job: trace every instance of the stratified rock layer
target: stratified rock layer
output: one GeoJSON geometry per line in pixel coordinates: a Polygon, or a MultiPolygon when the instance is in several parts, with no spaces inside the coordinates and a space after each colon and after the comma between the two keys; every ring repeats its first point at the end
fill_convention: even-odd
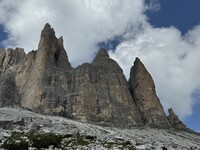
{"type": "Polygon", "coordinates": [[[75,68],[72,68],[63,45],[63,37],[57,38],[52,27],[47,23],[41,33],[40,41],[38,46],[38,50],[29,52],[28,54],[25,54],[23,49],[17,48],[15,50],[11,49],[6,50],[0,49],[0,107],[9,106],[16,106],[23,107],[38,113],[52,115],[56,115],[74,119],[84,122],[89,122],[97,124],[109,126],[127,127],[147,125],[157,127],[170,127],[169,123],[157,96],[156,95],[154,83],[151,77],[139,59],[136,60],[131,70],[131,75],[129,83],[127,81],[120,66],[114,60],[110,58],[106,50],[102,48],[99,51],[91,64],[87,63],[81,65],[75,68]]]}
{"type": "Polygon", "coordinates": [[[129,84],[130,86],[130,90],[132,95],[135,100],[135,102],[142,116],[143,122],[144,120],[145,125],[156,127],[169,127],[169,123],[165,114],[163,110],[163,108],[156,94],[154,81],[153,80],[151,76],[148,72],[145,67],[139,59],[140,58],[136,58],[134,65],[131,69],[129,84]]]}

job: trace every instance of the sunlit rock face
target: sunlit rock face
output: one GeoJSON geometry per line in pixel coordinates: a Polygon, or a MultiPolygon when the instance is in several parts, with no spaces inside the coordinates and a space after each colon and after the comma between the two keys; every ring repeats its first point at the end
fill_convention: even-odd
{"type": "Polygon", "coordinates": [[[137,57],[132,68],[131,69],[130,78],[129,82],[130,88],[131,93],[134,99],[138,109],[141,114],[145,125],[151,126],[154,127],[168,127],[170,126],[166,116],[164,112],[163,108],[156,94],[154,81],[153,80],[151,76],[143,64],[137,57]]]}

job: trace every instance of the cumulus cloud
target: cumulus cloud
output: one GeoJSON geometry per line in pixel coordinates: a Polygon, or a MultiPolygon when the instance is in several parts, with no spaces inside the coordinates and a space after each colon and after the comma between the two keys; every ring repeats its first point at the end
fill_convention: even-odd
{"type": "Polygon", "coordinates": [[[30,51],[32,49],[37,49],[37,45],[39,38],[40,31],[46,22],[49,22],[55,29],[58,36],[64,35],[65,47],[68,53],[71,62],[75,65],[79,64],[85,61],[90,61],[95,52],[97,48],[98,43],[114,38],[115,36],[122,35],[126,30],[128,26],[136,26],[145,20],[145,16],[143,14],[144,9],[143,6],[143,1],[139,0],[100,0],[61,0],[57,1],[51,0],[41,0],[43,1],[28,0],[30,1],[22,0],[17,1],[13,0],[2,0],[0,4],[1,24],[3,24],[9,33],[9,37],[4,43],[5,46],[17,46],[24,47],[26,51],[30,51]]]}
{"type": "Polygon", "coordinates": [[[197,65],[200,64],[200,25],[189,31],[185,36],[181,35],[180,31],[173,27],[165,28],[153,28],[148,22],[148,20],[144,13],[147,10],[156,11],[161,8],[157,0],[151,0],[149,5],[145,5],[144,0],[68,0],[58,0],[60,1],[48,0],[0,0],[0,22],[6,30],[9,38],[2,42],[7,47],[24,47],[26,52],[36,48],[40,37],[40,32],[46,22],[49,22],[55,30],[58,37],[62,35],[64,38],[64,43],[70,60],[74,66],[86,61],[91,61],[98,49],[98,44],[105,41],[111,40],[115,40],[115,37],[122,37],[122,42],[113,50],[109,51],[110,56],[116,60],[122,67],[127,78],[129,78],[129,72],[134,60],[136,56],[142,60],[149,71],[152,75],[155,81],[158,95],[165,108],[173,107],[180,117],[184,117],[192,113],[192,106],[195,102],[191,95],[194,90],[200,85],[199,81],[200,70],[197,65]]]}

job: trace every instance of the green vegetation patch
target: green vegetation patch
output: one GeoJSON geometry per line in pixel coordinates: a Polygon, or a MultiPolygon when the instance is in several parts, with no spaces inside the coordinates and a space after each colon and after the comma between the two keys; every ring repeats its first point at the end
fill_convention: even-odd
{"type": "Polygon", "coordinates": [[[59,147],[61,143],[62,137],[61,135],[57,135],[53,133],[30,133],[28,136],[29,139],[32,147],[35,147],[39,149],[42,148],[47,148],[51,145],[53,145],[55,147],[59,147]]]}
{"type": "Polygon", "coordinates": [[[29,142],[27,138],[28,137],[25,137],[22,133],[14,132],[12,135],[12,136],[5,140],[2,146],[2,148],[10,150],[14,150],[18,149],[23,150],[27,150],[29,146],[29,142]]]}
{"type": "Polygon", "coordinates": [[[3,148],[7,150],[26,150],[30,147],[32,147],[38,149],[49,148],[49,146],[53,146],[55,148],[60,148],[64,150],[66,149],[66,150],[70,148],[74,149],[84,147],[88,147],[92,146],[89,144],[93,144],[97,143],[109,149],[112,148],[116,148],[116,147],[124,149],[125,148],[131,150],[135,150],[135,146],[129,141],[105,141],[97,140],[97,136],[87,135],[80,135],[79,133],[75,134],[57,135],[59,134],[51,133],[33,133],[35,132],[24,133],[14,132],[10,137],[5,140],[0,148],[3,148]]]}

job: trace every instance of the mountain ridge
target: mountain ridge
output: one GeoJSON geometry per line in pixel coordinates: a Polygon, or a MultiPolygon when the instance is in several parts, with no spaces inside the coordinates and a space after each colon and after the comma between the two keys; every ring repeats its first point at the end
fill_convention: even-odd
{"type": "Polygon", "coordinates": [[[106,126],[125,127],[146,126],[158,128],[175,128],[181,130],[188,130],[185,125],[176,125],[181,122],[173,111],[168,118],[165,113],[158,97],[156,94],[154,81],[139,58],[136,59],[132,68],[131,69],[130,78],[127,82],[122,70],[115,60],[111,59],[105,49],[101,48],[94,59],[92,63],[85,63],[75,68],[72,67],[70,63],[66,52],[63,45],[63,37],[56,38],[54,29],[47,23],[42,30],[38,48],[38,50],[32,51],[27,54],[20,48],[4,50],[0,50],[0,80],[2,81],[0,84],[0,107],[17,106],[27,108],[34,112],[47,115],[55,115],[73,119],[83,122],[87,122],[106,126]]]}

